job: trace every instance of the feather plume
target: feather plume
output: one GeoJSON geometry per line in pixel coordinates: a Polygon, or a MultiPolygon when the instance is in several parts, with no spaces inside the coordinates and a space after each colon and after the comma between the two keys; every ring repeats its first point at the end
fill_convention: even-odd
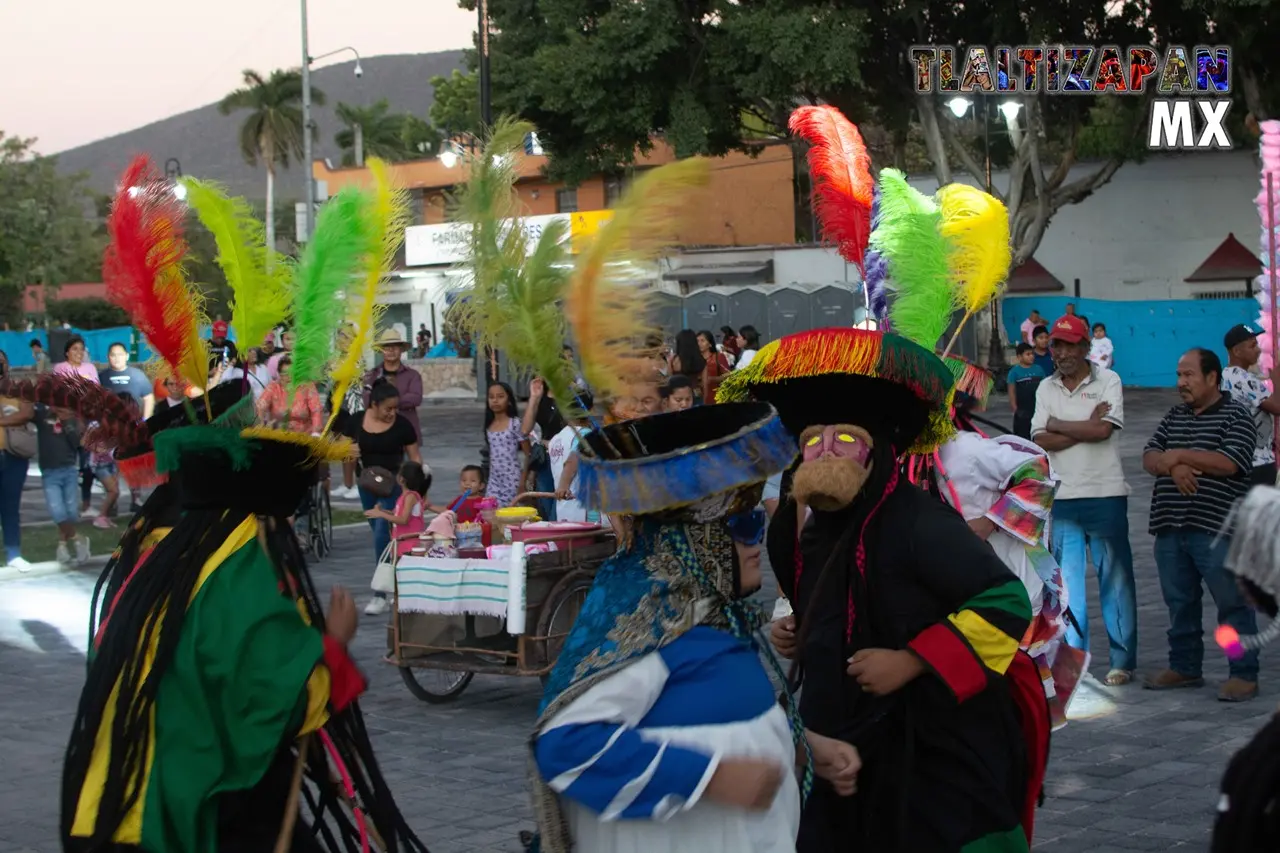
{"type": "Polygon", "coordinates": [[[871,159],[858,128],[833,106],[802,106],[792,112],[789,123],[790,131],[811,143],[808,158],[815,211],[822,225],[823,237],[835,245],[840,255],[864,272],[864,257],[871,229],[871,209],[875,184],[871,169],[871,159]]]}
{"type": "Polygon", "coordinates": [[[511,305],[504,301],[505,280],[518,275],[527,255],[527,238],[523,228],[511,226],[523,213],[516,190],[516,158],[522,153],[524,137],[533,129],[531,124],[503,117],[494,126],[482,151],[468,162],[469,178],[454,204],[453,217],[469,226],[467,258],[463,265],[469,274],[470,293],[457,308],[456,318],[460,327],[469,332],[478,346],[498,349],[511,317],[511,305]]]}
{"type": "MultiPolygon", "coordinates": [[[[887,260],[877,251],[869,246],[864,257],[864,293],[869,311],[878,324],[883,326],[887,315],[887,294],[885,286],[889,274],[887,260]]],[[[871,209],[871,227],[873,231],[878,227],[882,218],[880,211],[880,190],[878,184],[874,191],[871,209]]]]}
{"type": "Polygon", "coordinates": [[[952,284],[957,291],[959,303],[970,317],[981,310],[997,296],[1007,277],[1012,258],[1007,208],[990,194],[964,184],[950,184],[939,189],[936,196],[940,212],[939,231],[948,245],[948,258],[952,284]]]}
{"type": "Polygon", "coordinates": [[[939,231],[940,214],[934,202],[908,184],[903,173],[894,169],[883,169],[880,175],[880,191],[881,223],[872,235],[870,244],[887,259],[891,281],[888,285],[895,295],[888,314],[894,332],[930,350],[934,349],[945,331],[956,308],[954,292],[949,283],[946,245],[939,231]]]}
{"type": "Polygon", "coordinates": [[[383,160],[372,158],[367,163],[374,182],[373,196],[365,211],[369,219],[367,228],[370,245],[363,284],[357,298],[348,300],[347,319],[350,325],[347,333],[338,337],[337,362],[332,373],[335,405],[327,426],[332,426],[340,409],[340,404],[353,384],[360,378],[364,353],[371,344],[382,307],[379,302],[379,291],[382,282],[392,269],[406,226],[410,220],[408,195],[394,187],[383,160]]]}
{"type": "Polygon", "coordinates": [[[87,424],[96,422],[96,426],[85,432],[85,444],[93,450],[105,451],[117,447],[128,449],[150,443],[150,434],[137,405],[124,400],[111,390],[97,383],[74,374],[44,375],[35,380],[0,380],[0,395],[73,412],[75,416],[87,424]]]}
{"type": "Polygon", "coordinates": [[[104,253],[103,274],[108,299],[128,313],[136,327],[179,377],[201,388],[208,381],[208,351],[198,332],[203,323],[202,300],[187,282],[183,266],[188,249],[183,230],[186,209],[147,157],[142,155],[134,159],[122,177],[106,224],[111,239],[104,253]]]}
{"type": "Polygon", "coordinates": [[[294,343],[290,381],[292,391],[305,382],[320,382],[323,378],[334,354],[333,343],[335,330],[340,326],[346,306],[341,294],[356,285],[371,247],[369,201],[362,191],[354,187],[345,187],[321,207],[312,238],[297,265],[292,294],[294,310],[294,343]]]}
{"type": "Polygon", "coordinates": [[[243,347],[257,346],[288,313],[290,302],[289,284],[291,269],[285,258],[265,245],[265,227],[255,217],[249,204],[244,199],[231,197],[218,185],[191,178],[181,178],[187,193],[187,204],[213,236],[218,250],[217,260],[233,293],[231,322],[243,347]]]}
{"type": "Polygon", "coordinates": [[[573,410],[573,368],[561,355],[567,331],[562,305],[569,276],[568,227],[559,221],[545,226],[534,244],[524,228],[512,226],[521,211],[515,187],[517,175],[514,165],[533,126],[504,117],[496,125],[483,152],[471,165],[471,176],[460,197],[456,215],[470,225],[469,251],[466,266],[470,269],[472,288],[460,315],[463,324],[480,344],[503,352],[516,370],[542,377],[557,400],[568,410],[573,410]]]}
{"type": "Polygon", "coordinates": [[[603,226],[577,261],[567,294],[566,309],[585,377],[598,399],[616,396],[632,382],[642,378],[649,360],[637,357],[636,338],[645,334],[652,310],[647,291],[608,269],[616,262],[643,262],[652,260],[661,249],[675,239],[682,215],[689,210],[689,190],[705,186],[709,180],[709,162],[703,158],[690,158],[653,169],[637,179],[615,210],[613,218],[603,226]]]}

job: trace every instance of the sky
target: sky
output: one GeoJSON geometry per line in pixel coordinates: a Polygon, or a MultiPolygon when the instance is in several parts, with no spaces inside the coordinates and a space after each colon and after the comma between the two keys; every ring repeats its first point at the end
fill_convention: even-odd
{"type": "MultiPolygon", "coordinates": [[[[270,70],[301,65],[301,10],[297,0],[0,0],[0,131],[12,136],[38,137],[37,152],[56,153],[216,101],[240,85],[242,69],[270,70]]],[[[349,45],[363,56],[403,53],[425,53],[471,46],[476,24],[475,14],[458,8],[453,0],[309,0],[310,55],[315,56],[349,45]]],[[[318,62],[317,67],[351,60],[349,52],[318,62]]]]}

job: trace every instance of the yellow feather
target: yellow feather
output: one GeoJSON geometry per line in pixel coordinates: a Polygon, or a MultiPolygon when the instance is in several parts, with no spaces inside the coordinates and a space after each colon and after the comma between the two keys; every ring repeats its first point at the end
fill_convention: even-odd
{"type": "Polygon", "coordinates": [[[598,400],[617,396],[640,377],[647,360],[637,357],[637,339],[652,330],[651,293],[608,267],[614,264],[651,261],[661,249],[675,240],[683,214],[689,210],[689,191],[709,183],[709,162],[703,158],[691,158],[654,169],[639,177],[617,207],[611,220],[600,230],[577,261],[566,297],[566,314],[572,328],[584,376],[598,400]]]}
{"type": "Polygon", "coordinates": [[[1000,292],[1007,278],[1012,259],[1008,215],[1005,205],[991,195],[970,186],[956,183],[941,187],[936,194],[941,216],[939,229],[949,248],[948,264],[952,283],[960,304],[968,316],[972,316],[989,304],[1000,292]]]}
{"type": "Polygon", "coordinates": [[[369,231],[372,246],[362,289],[349,300],[348,320],[352,327],[346,333],[339,335],[335,366],[331,374],[334,385],[334,411],[330,416],[326,431],[331,427],[352,384],[361,377],[364,352],[372,344],[377,322],[384,308],[379,303],[379,290],[383,281],[395,263],[395,258],[410,218],[408,193],[395,189],[385,163],[376,157],[366,161],[374,182],[372,203],[368,207],[371,220],[369,231]]]}

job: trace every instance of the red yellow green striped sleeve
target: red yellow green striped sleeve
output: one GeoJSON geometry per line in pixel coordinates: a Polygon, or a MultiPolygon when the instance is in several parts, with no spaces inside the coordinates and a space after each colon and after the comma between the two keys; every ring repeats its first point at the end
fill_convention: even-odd
{"type": "Polygon", "coordinates": [[[1007,580],[987,588],[971,598],[945,620],[928,627],[908,643],[908,647],[952,691],[958,702],[963,702],[984,690],[993,676],[1003,676],[1018,650],[1020,641],[1030,623],[1031,609],[1024,585],[1010,574],[1007,580]]]}

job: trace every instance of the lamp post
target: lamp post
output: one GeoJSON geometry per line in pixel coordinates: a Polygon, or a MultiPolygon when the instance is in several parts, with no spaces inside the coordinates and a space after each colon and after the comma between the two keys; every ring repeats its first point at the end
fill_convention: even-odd
{"type": "Polygon", "coordinates": [[[481,119],[483,127],[487,130],[492,122],[492,115],[490,77],[490,33],[488,8],[488,0],[477,0],[479,56],[479,86],[481,119]]]}
{"type": "MultiPolygon", "coordinates": [[[[994,299],[991,303],[991,330],[989,344],[988,368],[995,374],[1007,368],[999,326],[999,299],[994,299]]],[[[982,98],[983,109],[982,118],[984,141],[984,164],[985,190],[988,194],[992,194],[992,169],[990,139],[990,98],[982,98]]],[[[947,106],[957,119],[962,118],[974,104],[967,98],[957,96],[947,101],[947,106]]],[[[1008,124],[1015,122],[1022,106],[1018,101],[1006,99],[998,108],[1008,124]]]]}
{"type": "MultiPolygon", "coordinates": [[[[317,60],[346,51],[351,51],[356,56],[355,77],[363,77],[360,54],[353,47],[344,47],[313,58],[309,53],[308,21],[307,0],[300,0],[301,13],[302,81],[303,155],[303,163],[305,171],[304,213],[305,237],[308,241],[313,230],[315,211],[315,184],[312,172],[312,139],[313,125],[311,116],[312,98],[310,79],[310,67],[317,60]]],[[[274,217],[274,211],[267,211],[267,217],[274,217]]]]}

